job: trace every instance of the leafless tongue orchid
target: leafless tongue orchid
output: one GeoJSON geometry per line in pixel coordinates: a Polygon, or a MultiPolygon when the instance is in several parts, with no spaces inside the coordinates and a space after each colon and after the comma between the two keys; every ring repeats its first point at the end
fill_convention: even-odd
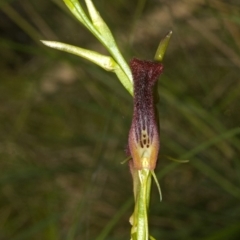
{"type": "MultiPolygon", "coordinates": [[[[160,42],[154,57],[155,62],[140,60],[135,58],[130,61],[130,68],[121,53],[109,28],[94,5],[92,0],[63,0],[66,5],[79,22],[87,28],[105,47],[109,51],[106,56],[101,53],[60,42],[42,40],[42,43],[49,47],[70,53],[84,58],[98,65],[107,71],[114,72],[120,81],[129,93],[134,96],[134,107],[132,123],[129,135],[127,152],[131,159],[129,162],[131,172],[133,179],[133,188],[135,204],[133,213],[130,218],[131,230],[130,232],[131,240],[144,240],[155,239],[149,235],[148,223],[148,210],[150,199],[150,194],[152,177],[156,183],[160,195],[160,199],[162,199],[160,187],[156,176],[154,172],[156,165],[160,145],[157,115],[155,111],[155,105],[154,92],[158,77],[162,73],[163,67],[161,63],[165,54],[172,32],[170,31],[160,42]],[[82,6],[85,1],[85,7],[82,6]],[[85,12],[86,8],[88,12],[85,12]]],[[[105,230],[103,235],[108,234],[105,230]]]]}
{"type": "Polygon", "coordinates": [[[134,84],[134,106],[133,117],[131,126],[129,134],[128,143],[130,153],[133,160],[133,168],[137,170],[145,169],[154,170],[156,165],[160,145],[158,124],[157,119],[154,103],[154,87],[157,82],[159,76],[163,70],[163,66],[161,63],[157,62],[141,60],[133,58],[130,63],[130,67],[132,72],[134,84]]]}

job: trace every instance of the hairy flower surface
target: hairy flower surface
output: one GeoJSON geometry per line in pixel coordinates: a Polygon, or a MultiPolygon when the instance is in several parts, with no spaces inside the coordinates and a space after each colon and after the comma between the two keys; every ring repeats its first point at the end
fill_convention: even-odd
{"type": "Polygon", "coordinates": [[[133,168],[138,170],[145,169],[154,170],[157,162],[158,154],[160,146],[159,133],[157,118],[154,103],[154,87],[157,82],[159,76],[162,72],[163,68],[162,64],[158,62],[146,61],[133,58],[130,63],[130,67],[132,72],[134,84],[134,106],[133,117],[128,140],[128,145],[131,156],[133,160],[133,168]]]}

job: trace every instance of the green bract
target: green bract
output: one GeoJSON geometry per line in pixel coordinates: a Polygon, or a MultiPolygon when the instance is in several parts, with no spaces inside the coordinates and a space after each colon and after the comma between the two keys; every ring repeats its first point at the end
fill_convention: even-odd
{"type": "Polygon", "coordinates": [[[112,34],[110,30],[97,11],[94,6],[91,0],[85,0],[88,11],[90,19],[84,11],[80,3],[76,0],[63,0],[72,13],[107,49],[111,56],[105,56],[87,49],[79,48],[75,46],[70,45],[58,42],[42,41],[42,43],[50,47],[75,54],[91,61],[102,67],[106,70],[115,72],[118,77],[120,81],[132,96],[133,92],[132,77],[130,69],[128,65],[121,54],[119,50],[112,34]],[[107,65],[111,66],[110,69],[105,68],[105,62],[107,62],[107,65]]]}
{"type": "Polygon", "coordinates": [[[161,62],[162,61],[164,56],[170,40],[172,33],[172,31],[170,31],[160,42],[154,57],[154,60],[161,62]]]}

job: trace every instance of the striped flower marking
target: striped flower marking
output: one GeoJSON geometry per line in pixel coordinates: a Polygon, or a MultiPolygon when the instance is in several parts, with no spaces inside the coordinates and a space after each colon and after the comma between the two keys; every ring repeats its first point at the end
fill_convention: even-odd
{"type": "Polygon", "coordinates": [[[154,98],[154,87],[157,82],[159,76],[163,70],[163,65],[158,62],[146,61],[133,58],[130,63],[130,67],[132,72],[134,84],[134,106],[133,117],[128,140],[128,145],[131,156],[133,160],[133,168],[138,170],[145,169],[154,170],[156,165],[160,145],[158,124],[155,107],[154,98]]]}

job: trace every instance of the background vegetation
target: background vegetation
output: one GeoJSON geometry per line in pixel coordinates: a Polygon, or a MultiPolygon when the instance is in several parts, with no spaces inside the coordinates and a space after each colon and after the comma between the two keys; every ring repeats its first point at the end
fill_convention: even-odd
{"type": "MultiPolygon", "coordinates": [[[[130,226],[127,220],[132,212],[132,181],[127,164],[119,164],[125,157],[125,150],[132,114],[132,98],[117,80],[114,74],[105,72],[93,64],[72,55],[47,48],[40,43],[40,39],[60,41],[105,53],[103,48],[71,15],[61,0],[42,1],[18,0],[0,0],[0,7],[0,103],[0,240],[13,240],[72,240],[76,239],[87,240],[118,240],[129,239],[130,226]]],[[[157,239],[174,240],[198,239],[203,240],[232,240],[240,238],[240,138],[240,113],[239,109],[240,93],[240,5],[238,1],[202,0],[187,1],[181,0],[138,1],[118,0],[114,1],[100,0],[94,2],[102,15],[111,28],[124,55],[128,61],[134,56],[144,59],[152,59],[160,40],[169,30],[173,29],[173,35],[168,51],[164,60],[165,70],[159,81],[160,102],[158,107],[161,121],[161,154],[157,170],[163,193],[163,202],[159,203],[157,188],[153,188],[150,210],[150,227],[152,235],[157,239]],[[191,161],[186,164],[179,164],[166,160],[165,155],[191,161]]]]}

